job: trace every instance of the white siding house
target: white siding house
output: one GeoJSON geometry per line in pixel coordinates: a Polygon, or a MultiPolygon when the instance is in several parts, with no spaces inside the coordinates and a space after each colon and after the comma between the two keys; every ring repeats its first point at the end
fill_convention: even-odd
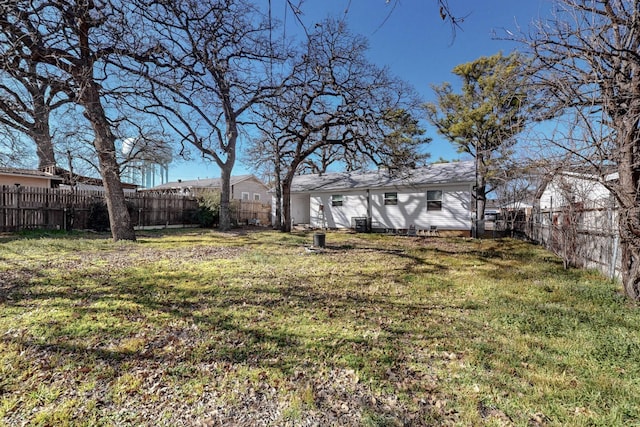
{"type": "Polygon", "coordinates": [[[583,231],[592,230],[615,232],[617,221],[617,209],[615,199],[603,182],[618,180],[618,174],[612,174],[602,178],[592,175],[581,173],[562,171],[554,175],[546,184],[541,192],[537,207],[538,216],[535,220],[538,224],[547,225],[569,224],[583,231]]]}
{"type": "MultiPolygon", "coordinates": [[[[559,172],[546,185],[540,197],[540,208],[544,210],[551,210],[564,207],[572,203],[581,202],[600,202],[604,201],[608,204],[611,199],[611,193],[595,176],[571,172],[559,172]]],[[[618,176],[613,176],[606,179],[614,179],[618,176]]]]}
{"type": "Polygon", "coordinates": [[[439,230],[448,230],[468,234],[471,228],[472,188],[475,181],[475,171],[473,161],[434,164],[395,175],[382,170],[362,173],[351,172],[296,176],[293,181],[291,195],[291,209],[293,224],[307,224],[312,227],[336,229],[356,227],[357,222],[365,220],[369,228],[377,231],[392,230],[405,230],[413,227],[419,230],[435,227],[439,230]]]}

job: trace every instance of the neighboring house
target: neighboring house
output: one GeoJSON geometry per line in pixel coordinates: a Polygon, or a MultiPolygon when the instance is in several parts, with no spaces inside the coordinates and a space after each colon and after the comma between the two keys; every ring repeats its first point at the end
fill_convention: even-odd
{"type": "MultiPolygon", "coordinates": [[[[23,187],[42,188],[59,188],[63,190],[68,190],[73,187],[77,190],[82,190],[103,191],[102,180],[98,178],[89,177],[73,174],[66,170],[58,167],[49,167],[43,171],[27,169],[9,168],[0,168],[0,185],[19,185],[23,187]]],[[[137,187],[135,184],[122,183],[123,191],[135,191],[137,187]]]]}
{"type": "MultiPolygon", "coordinates": [[[[253,175],[231,176],[231,199],[250,201],[255,201],[263,203],[269,203],[271,198],[268,193],[269,189],[263,182],[253,175]]],[[[196,194],[203,191],[210,190],[221,191],[221,178],[205,178],[207,179],[187,180],[179,180],[174,182],[170,182],[147,189],[147,191],[154,191],[177,192],[187,194],[196,194]]]]}
{"type": "MultiPolygon", "coordinates": [[[[569,226],[582,230],[614,230],[617,219],[617,209],[614,197],[598,177],[589,174],[567,171],[560,171],[553,175],[538,192],[539,199],[535,201],[536,206],[535,210],[538,214],[534,220],[539,224],[548,225],[558,225],[569,226]]],[[[607,181],[617,180],[617,174],[611,174],[603,178],[607,181]]]]}
{"type": "MultiPolygon", "coordinates": [[[[80,182],[74,183],[73,185],[65,184],[60,184],[60,189],[71,191],[71,190],[88,191],[106,191],[100,180],[100,184],[91,184],[80,182]]],[[[132,193],[137,191],[137,185],[123,182],[121,185],[124,193],[132,193]]]]}
{"type": "Polygon", "coordinates": [[[487,199],[485,206],[485,212],[484,221],[495,221],[499,216],[501,211],[501,207],[497,200],[491,199],[487,199]]]}
{"type": "MultiPolygon", "coordinates": [[[[595,203],[608,205],[611,201],[611,192],[594,176],[582,173],[561,171],[555,174],[546,184],[540,193],[539,202],[540,209],[545,210],[554,210],[566,207],[572,204],[579,203],[595,204],[595,203]]],[[[615,179],[616,177],[612,175],[606,179],[615,179]]]]}
{"type": "Polygon", "coordinates": [[[56,188],[63,182],[63,178],[50,173],[36,170],[2,167],[0,170],[0,185],[45,188],[56,188]]]}
{"type": "MultiPolygon", "coordinates": [[[[51,167],[50,170],[63,179],[63,183],[59,187],[64,190],[97,191],[104,191],[103,182],[101,178],[90,177],[81,175],[78,174],[59,167],[51,167]]],[[[134,184],[123,182],[120,183],[125,193],[130,192],[134,192],[137,190],[138,186],[134,184]]]]}
{"type": "Polygon", "coordinates": [[[622,264],[618,223],[618,211],[616,199],[604,184],[613,183],[619,178],[616,172],[603,176],[598,176],[578,171],[559,170],[547,178],[542,184],[536,195],[532,219],[523,230],[531,240],[538,242],[557,254],[562,258],[565,266],[574,266],[597,269],[612,278],[618,276],[622,264]]]}
{"type": "Polygon", "coordinates": [[[435,164],[394,175],[385,170],[361,173],[351,172],[296,176],[293,180],[291,194],[291,212],[293,224],[307,224],[311,227],[336,229],[343,228],[358,228],[366,219],[367,228],[374,231],[397,230],[428,230],[434,227],[439,230],[449,230],[468,235],[472,225],[472,190],[475,180],[474,161],[435,164]]]}

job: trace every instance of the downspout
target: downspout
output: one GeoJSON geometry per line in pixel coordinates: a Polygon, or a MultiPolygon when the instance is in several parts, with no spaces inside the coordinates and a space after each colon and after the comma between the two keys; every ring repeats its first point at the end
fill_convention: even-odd
{"type": "Polygon", "coordinates": [[[367,205],[367,217],[366,230],[367,232],[371,231],[372,222],[372,218],[371,201],[370,189],[366,189],[367,205]]]}
{"type": "Polygon", "coordinates": [[[475,177],[474,192],[475,212],[473,222],[472,233],[472,237],[475,239],[479,238],[478,231],[479,216],[478,207],[478,195],[479,185],[478,178],[479,180],[478,168],[479,164],[478,153],[478,143],[479,142],[475,141],[475,156],[474,161],[475,177]]]}
{"type": "Polygon", "coordinates": [[[475,193],[476,185],[474,184],[470,186],[470,193],[472,197],[471,203],[469,203],[473,205],[469,209],[471,210],[470,215],[470,221],[471,225],[470,232],[472,238],[476,239],[476,226],[477,198],[475,193]]]}

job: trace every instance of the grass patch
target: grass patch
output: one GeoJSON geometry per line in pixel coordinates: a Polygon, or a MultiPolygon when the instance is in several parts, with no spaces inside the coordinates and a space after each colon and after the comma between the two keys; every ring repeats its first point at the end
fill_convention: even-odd
{"type": "Polygon", "coordinates": [[[543,249],[515,240],[424,239],[362,234],[327,233],[327,249],[308,253],[313,235],[302,233],[220,233],[212,231],[186,230],[140,234],[138,242],[113,243],[105,236],[74,234],[30,234],[6,237],[0,247],[0,424],[65,425],[149,425],[253,423],[271,425],[571,425],[640,425],[640,312],[620,296],[617,285],[592,272],[562,269],[562,263],[543,249]]]}

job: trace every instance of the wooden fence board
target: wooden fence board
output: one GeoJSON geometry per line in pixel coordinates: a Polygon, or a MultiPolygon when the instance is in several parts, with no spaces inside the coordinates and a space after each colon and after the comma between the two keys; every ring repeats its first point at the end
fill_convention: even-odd
{"type": "Polygon", "coordinates": [[[576,218],[577,223],[569,225],[564,223],[562,216],[565,212],[561,210],[545,210],[531,217],[529,221],[516,223],[516,229],[553,252],[560,255],[568,250],[572,252],[573,258],[578,267],[596,269],[611,278],[620,277],[621,255],[617,221],[617,210],[613,208],[599,208],[591,206],[580,210],[576,218]],[[571,244],[570,248],[565,245],[571,244]]]}
{"type": "MultiPolygon", "coordinates": [[[[56,189],[7,186],[0,186],[0,231],[17,231],[23,229],[43,228],[48,229],[86,229],[90,227],[89,220],[91,209],[96,203],[105,203],[104,191],[73,191],[56,189]]],[[[193,224],[193,214],[198,206],[198,201],[193,197],[173,194],[147,193],[124,193],[134,227],[136,226],[193,224]]]]}
{"type": "Polygon", "coordinates": [[[233,200],[231,204],[233,219],[239,224],[250,224],[267,226],[271,224],[271,205],[259,202],[260,201],[242,200],[233,200]]]}

